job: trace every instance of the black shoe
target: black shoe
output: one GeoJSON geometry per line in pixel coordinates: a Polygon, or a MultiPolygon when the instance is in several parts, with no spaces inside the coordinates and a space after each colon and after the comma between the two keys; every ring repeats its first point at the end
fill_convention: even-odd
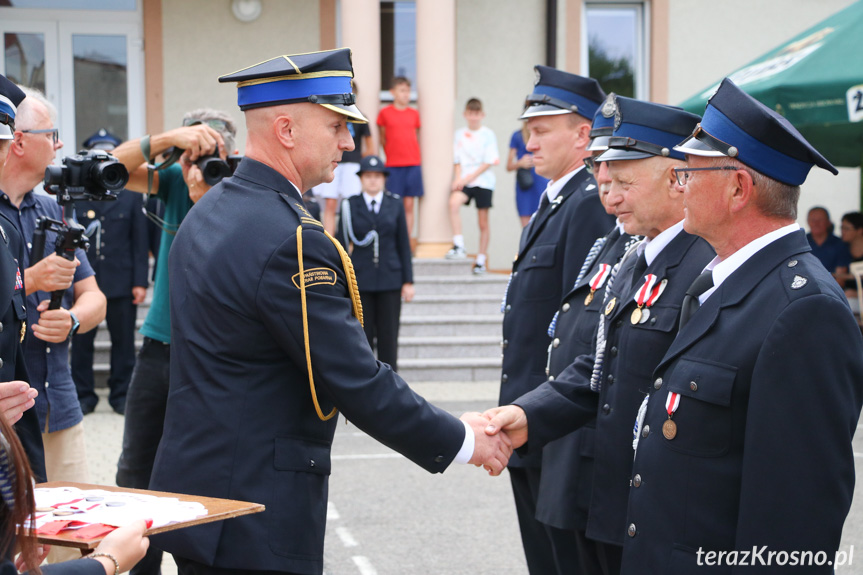
{"type": "Polygon", "coordinates": [[[112,406],[113,411],[118,414],[121,415],[125,415],[125,405],[120,405],[118,406],[112,406]]]}
{"type": "Polygon", "coordinates": [[[83,415],[87,415],[95,411],[96,404],[93,404],[87,403],[85,404],[81,404],[81,408],[83,415]]]}

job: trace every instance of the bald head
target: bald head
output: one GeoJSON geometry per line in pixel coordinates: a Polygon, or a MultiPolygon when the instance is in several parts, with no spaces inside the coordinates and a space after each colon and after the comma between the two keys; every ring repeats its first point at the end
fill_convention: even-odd
{"type": "Polygon", "coordinates": [[[348,130],[345,116],[319,105],[308,103],[299,103],[253,109],[245,112],[248,137],[246,155],[275,169],[298,187],[300,193],[320,184],[333,181],[333,172],[343,153],[354,148],[353,139],[348,130]]]}

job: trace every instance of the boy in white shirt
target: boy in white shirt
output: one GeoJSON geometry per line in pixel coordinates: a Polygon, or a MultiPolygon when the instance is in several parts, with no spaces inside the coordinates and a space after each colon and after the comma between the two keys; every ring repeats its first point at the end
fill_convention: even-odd
{"type": "Polygon", "coordinates": [[[468,127],[456,130],[454,140],[454,175],[450,200],[450,219],[453,231],[453,246],[446,254],[446,259],[462,259],[466,257],[460,212],[461,206],[470,204],[472,198],[477,208],[480,236],[479,249],[472,273],[479,274],[485,273],[488,247],[490,235],[488,217],[488,211],[492,204],[492,195],[495,183],[495,175],[489,168],[499,163],[499,157],[496,136],[492,130],[481,125],[485,116],[480,99],[472,98],[467,102],[464,114],[468,127]]]}

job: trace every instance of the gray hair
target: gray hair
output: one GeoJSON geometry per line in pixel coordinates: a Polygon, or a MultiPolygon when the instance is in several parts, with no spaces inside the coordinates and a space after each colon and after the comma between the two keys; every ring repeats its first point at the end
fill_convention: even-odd
{"type": "Polygon", "coordinates": [[[769,177],[755,170],[736,159],[727,157],[717,158],[717,165],[735,167],[748,173],[752,179],[756,192],[754,198],[755,205],[764,216],[772,217],[787,220],[797,220],[797,206],[800,194],[800,187],[789,185],[769,177]]]}
{"type": "Polygon", "coordinates": [[[57,108],[46,97],[43,92],[34,88],[23,86],[19,86],[26,96],[19,106],[18,115],[16,123],[16,127],[20,130],[23,125],[26,129],[30,129],[29,126],[34,122],[32,105],[34,101],[41,103],[46,109],[51,120],[52,124],[56,126],[57,116],[57,108]]]}
{"type": "Polygon", "coordinates": [[[226,125],[226,129],[222,130],[217,130],[222,136],[224,140],[226,148],[225,153],[230,154],[234,153],[235,147],[236,125],[232,117],[222,111],[210,108],[200,108],[187,112],[183,117],[183,122],[184,126],[189,120],[198,120],[205,122],[208,120],[219,120],[224,121],[226,125]]]}

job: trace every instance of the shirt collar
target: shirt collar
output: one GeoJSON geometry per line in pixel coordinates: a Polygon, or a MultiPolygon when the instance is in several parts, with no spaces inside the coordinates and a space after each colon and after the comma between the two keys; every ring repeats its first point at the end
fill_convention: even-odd
{"type": "Polygon", "coordinates": [[[663,249],[683,230],[683,219],[681,221],[665,230],[652,239],[646,239],[637,246],[638,254],[644,253],[647,264],[650,266],[663,249]]]}
{"type": "Polygon", "coordinates": [[[699,302],[703,304],[708,298],[722,283],[755,254],[770,244],[787,235],[801,229],[796,222],[775,230],[757,238],[723,260],[717,256],[706,266],[705,270],[712,270],[714,286],[699,297],[699,302]]]}
{"type": "Polygon", "coordinates": [[[381,192],[373,196],[363,191],[362,193],[367,209],[371,210],[371,201],[374,200],[376,201],[375,208],[375,213],[379,213],[380,208],[382,203],[383,193],[381,192]]]}
{"type": "Polygon", "coordinates": [[[545,192],[550,202],[553,202],[560,193],[562,189],[576,173],[585,168],[585,166],[583,165],[555,181],[549,181],[545,192]]]}

